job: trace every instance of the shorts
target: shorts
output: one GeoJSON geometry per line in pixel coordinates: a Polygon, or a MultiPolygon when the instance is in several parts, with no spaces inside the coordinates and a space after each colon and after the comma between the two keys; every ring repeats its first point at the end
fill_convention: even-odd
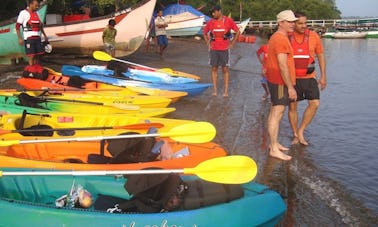
{"type": "Polygon", "coordinates": [[[105,51],[109,53],[110,52],[114,50],[115,50],[115,45],[108,43],[104,43],[104,47],[105,51]]]}
{"type": "Polygon", "coordinates": [[[40,55],[44,54],[44,48],[42,44],[41,38],[39,37],[33,37],[24,41],[25,51],[27,56],[33,56],[40,55]]]}
{"type": "Polygon", "coordinates": [[[317,80],[314,78],[307,78],[305,79],[298,79],[296,80],[296,84],[294,87],[297,93],[297,101],[300,101],[305,99],[310,100],[316,100],[320,99],[320,93],[317,80]]]}
{"type": "Polygon", "coordinates": [[[262,77],[262,79],[260,81],[261,83],[266,84],[269,82],[267,81],[266,77],[262,77]]]}
{"type": "Polygon", "coordinates": [[[271,102],[273,106],[279,105],[283,105],[286,106],[290,104],[290,101],[288,93],[288,89],[286,85],[283,85],[273,84],[269,82],[268,81],[268,85],[271,98],[271,102]]]}
{"type": "Polygon", "coordinates": [[[157,36],[157,42],[159,46],[167,46],[168,44],[168,39],[166,35],[161,35],[157,36]]]}
{"type": "Polygon", "coordinates": [[[228,68],[230,65],[229,61],[230,59],[230,54],[229,50],[210,50],[209,54],[210,58],[209,63],[211,66],[216,67],[220,66],[223,67],[227,66],[228,68]]]}

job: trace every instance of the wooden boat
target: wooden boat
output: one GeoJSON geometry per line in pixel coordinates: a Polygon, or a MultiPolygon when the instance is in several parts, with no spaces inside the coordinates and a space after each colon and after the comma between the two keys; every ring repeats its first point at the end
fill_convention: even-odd
{"type": "Polygon", "coordinates": [[[171,112],[175,111],[175,108],[136,108],[132,104],[131,106],[119,104],[116,103],[107,105],[103,103],[97,103],[91,102],[91,104],[87,103],[84,101],[55,101],[44,99],[38,99],[28,100],[35,104],[26,103],[22,103],[18,97],[14,96],[8,96],[0,95],[0,99],[1,111],[4,113],[22,113],[23,109],[29,111],[27,112],[36,113],[42,112],[49,113],[57,112],[66,113],[98,114],[127,114],[127,116],[137,116],[142,117],[163,116],[171,112]]]}
{"type": "Polygon", "coordinates": [[[45,27],[45,31],[51,41],[54,41],[53,46],[54,52],[69,53],[76,53],[91,54],[95,50],[103,49],[102,33],[107,24],[109,19],[114,19],[116,23],[117,34],[116,39],[116,56],[123,56],[128,55],[134,52],[139,48],[143,41],[149,25],[156,2],[156,0],[143,0],[135,6],[104,17],[88,19],[89,20],[76,21],[53,25],[48,25],[45,27]]]}
{"type": "MultiPolygon", "coordinates": [[[[79,226],[182,226],[215,226],[219,227],[232,226],[275,226],[282,217],[287,208],[280,195],[263,185],[255,183],[249,183],[241,185],[243,193],[239,199],[233,199],[232,201],[224,202],[224,197],[219,198],[218,193],[210,193],[210,187],[203,187],[206,194],[214,195],[213,199],[223,200],[217,204],[186,210],[182,209],[177,211],[158,213],[111,213],[95,210],[92,205],[89,209],[66,207],[55,207],[55,200],[69,193],[73,185],[80,185],[91,193],[94,202],[100,194],[130,199],[131,195],[125,191],[124,186],[126,180],[118,177],[62,176],[2,176],[0,180],[0,218],[3,225],[8,226],[79,226]]],[[[183,178],[189,186],[189,192],[196,190],[194,185],[198,184],[198,180],[183,178]]],[[[184,206],[194,200],[200,199],[192,193],[187,194],[191,196],[186,196],[184,206]]],[[[212,184],[215,188],[218,184],[212,184]]]]}
{"type": "MultiPolygon", "coordinates": [[[[119,114],[99,114],[95,115],[83,114],[53,113],[39,113],[37,114],[28,112],[30,113],[16,114],[6,114],[1,116],[0,123],[0,128],[3,130],[14,130],[31,128],[40,126],[52,128],[56,129],[61,128],[76,128],[99,127],[105,127],[122,126],[139,124],[143,124],[147,122],[162,124],[164,126],[158,130],[161,132],[166,132],[174,127],[194,122],[195,121],[164,118],[142,117],[132,117],[119,114]]],[[[106,135],[117,135],[123,132],[133,130],[142,133],[146,132],[145,127],[139,130],[133,129],[128,130],[121,127],[115,127],[115,129],[101,130],[65,130],[60,132],[56,131],[48,136],[57,137],[83,136],[106,135]]],[[[18,133],[0,133],[0,139],[6,140],[15,139],[33,139],[40,134],[36,133],[27,135],[23,135],[18,133]]]]}
{"type": "Polygon", "coordinates": [[[176,15],[171,15],[165,16],[167,23],[168,27],[166,27],[166,31],[168,36],[193,36],[200,32],[205,22],[205,18],[202,16],[194,16],[190,14],[189,17],[185,14],[184,15],[178,14],[176,15]]]}
{"type": "Polygon", "coordinates": [[[367,33],[367,38],[378,38],[378,29],[376,30],[368,30],[367,33]]]}
{"type": "Polygon", "coordinates": [[[66,170],[134,170],[152,167],[161,168],[189,168],[194,167],[203,161],[217,157],[226,156],[226,151],[219,145],[214,143],[194,144],[180,143],[168,139],[164,139],[169,145],[172,150],[172,158],[165,160],[159,160],[148,162],[128,163],[124,163],[118,158],[116,159],[108,150],[108,142],[105,142],[102,150],[100,141],[85,142],[70,142],[35,144],[14,145],[7,147],[0,147],[0,168],[34,168],[43,169],[66,170]],[[111,158],[114,162],[99,164],[94,164],[87,160],[90,155],[111,158]],[[182,148],[189,152],[184,156],[173,157],[174,153],[180,151],[182,148]]]}
{"type": "Polygon", "coordinates": [[[250,18],[248,18],[244,20],[239,23],[237,23],[238,29],[239,27],[240,34],[242,34],[245,30],[247,27],[250,20],[250,18]]]}
{"type": "MultiPolygon", "coordinates": [[[[16,17],[14,19],[0,23],[0,38],[2,45],[0,45],[0,58],[17,58],[24,57],[25,53],[25,49],[23,45],[19,45],[18,40],[18,39],[15,28],[16,21],[16,17]]],[[[42,4],[39,10],[38,11],[40,18],[44,23],[47,10],[47,4],[42,4]]]]}
{"type": "Polygon", "coordinates": [[[333,38],[338,39],[351,39],[366,38],[367,34],[367,32],[355,31],[338,31],[334,33],[333,38]]]}

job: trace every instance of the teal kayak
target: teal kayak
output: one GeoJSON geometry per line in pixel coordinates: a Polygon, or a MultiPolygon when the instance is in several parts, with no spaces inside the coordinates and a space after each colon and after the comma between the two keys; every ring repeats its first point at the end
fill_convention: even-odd
{"type": "MultiPolygon", "coordinates": [[[[279,222],[286,210],[286,206],[280,195],[264,186],[256,183],[249,183],[241,186],[241,194],[238,198],[234,198],[229,201],[216,193],[209,194],[208,187],[202,187],[204,195],[200,196],[189,193],[184,197],[184,205],[197,203],[202,200],[224,201],[208,206],[191,207],[187,209],[180,208],[179,210],[161,213],[110,213],[100,210],[95,210],[96,202],[86,209],[69,206],[60,207],[56,205],[57,199],[69,192],[73,185],[79,185],[88,191],[94,201],[103,195],[127,199],[131,197],[124,187],[126,179],[117,177],[101,176],[2,176],[0,180],[0,216],[1,224],[5,226],[42,226],[46,227],[53,226],[89,226],[94,227],[99,226],[131,226],[135,227],[156,226],[215,226],[219,227],[226,226],[273,226],[279,222]]],[[[193,178],[183,180],[189,185],[189,190],[196,190],[193,178]]],[[[10,171],[21,171],[18,169],[3,169],[3,172],[10,171]]],[[[201,180],[196,180],[197,184],[201,180]]]]}
{"type": "MultiPolygon", "coordinates": [[[[13,58],[24,57],[25,53],[25,49],[23,45],[19,45],[16,30],[15,31],[16,20],[12,20],[8,23],[6,22],[0,23],[0,39],[2,44],[0,46],[0,58],[3,57],[8,57],[13,58]]],[[[45,22],[45,20],[47,9],[47,4],[44,4],[38,11],[38,13],[42,22],[45,22]]]]}

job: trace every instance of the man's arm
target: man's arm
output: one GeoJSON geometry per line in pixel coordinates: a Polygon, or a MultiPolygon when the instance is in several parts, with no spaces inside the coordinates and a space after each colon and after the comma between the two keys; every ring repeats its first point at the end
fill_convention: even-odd
{"type": "Polygon", "coordinates": [[[209,29],[208,27],[209,21],[204,28],[203,31],[203,37],[205,41],[205,42],[209,49],[210,49],[210,41],[208,35],[209,29]]]}
{"type": "Polygon", "coordinates": [[[292,83],[289,70],[287,63],[287,54],[285,53],[279,53],[277,54],[278,64],[280,69],[280,73],[283,80],[285,84],[288,88],[289,97],[290,99],[295,101],[297,99],[297,95],[292,83]]]}
{"type": "Polygon", "coordinates": [[[235,35],[235,36],[231,42],[229,47],[230,49],[233,48],[233,47],[238,39],[240,35],[240,31],[238,30],[235,35]]]}
{"type": "Polygon", "coordinates": [[[320,77],[318,82],[320,85],[321,90],[325,89],[327,85],[326,67],[326,63],[324,53],[320,53],[322,54],[317,54],[317,56],[319,63],[320,73],[320,77]]]}

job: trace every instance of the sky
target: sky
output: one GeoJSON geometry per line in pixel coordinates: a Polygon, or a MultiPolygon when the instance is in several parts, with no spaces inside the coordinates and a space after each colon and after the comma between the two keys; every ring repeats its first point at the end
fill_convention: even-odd
{"type": "Polygon", "coordinates": [[[367,17],[378,17],[378,0],[336,0],[336,4],[337,8],[341,11],[342,15],[342,17],[354,16],[367,17]]]}

